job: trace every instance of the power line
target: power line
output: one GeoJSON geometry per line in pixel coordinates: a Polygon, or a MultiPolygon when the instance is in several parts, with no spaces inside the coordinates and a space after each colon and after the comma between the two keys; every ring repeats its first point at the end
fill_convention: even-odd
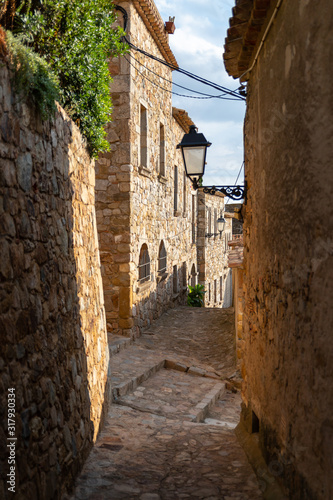
{"type": "MultiPolygon", "coordinates": [[[[235,182],[234,185],[237,185],[237,182],[241,173],[242,170],[245,162],[243,161],[242,163],[239,171],[235,182]]],[[[226,205],[227,205],[230,199],[230,198],[229,196],[225,204],[226,205]]]]}
{"type": "Polygon", "coordinates": [[[142,66],[148,71],[156,76],[161,79],[173,85],[188,91],[199,94],[205,96],[209,98],[221,98],[227,94],[225,93],[224,93],[220,95],[213,95],[197,91],[197,90],[190,89],[181,85],[178,84],[162,76],[155,72],[151,69],[146,66],[145,66],[139,61],[130,53],[128,55],[135,61],[142,66]]]}
{"type": "MultiPolygon", "coordinates": [[[[178,86],[182,88],[191,92],[194,92],[206,96],[204,97],[191,96],[177,93],[171,90],[165,88],[159,85],[155,82],[150,79],[146,76],[133,64],[132,64],[130,60],[124,55],[124,57],[131,66],[145,79],[162,90],[177,96],[188,98],[197,99],[206,99],[219,98],[225,100],[231,101],[232,100],[236,100],[236,99],[228,97],[218,96],[214,96],[207,94],[202,93],[188,88],[177,85],[178,86]]],[[[149,69],[132,56],[131,56],[133,59],[146,69],[149,69]]],[[[174,83],[170,81],[161,77],[165,80],[170,83],[174,83]]],[[[156,73],[152,72],[156,75],[159,76],[156,73]]]]}
{"type": "MultiPolygon", "coordinates": [[[[173,70],[185,75],[203,84],[211,87],[219,91],[229,95],[235,99],[233,100],[239,100],[246,101],[246,98],[241,95],[235,91],[229,89],[220,85],[214,83],[208,80],[198,76],[188,71],[178,67],[143,50],[133,44],[124,35],[123,39],[132,49],[168,67],[173,70]]],[[[122,6],[115,5],[116,10],[122,12],[124,20],[124,31],[126,32],[128,17],[126,10],[122,6]]]]}

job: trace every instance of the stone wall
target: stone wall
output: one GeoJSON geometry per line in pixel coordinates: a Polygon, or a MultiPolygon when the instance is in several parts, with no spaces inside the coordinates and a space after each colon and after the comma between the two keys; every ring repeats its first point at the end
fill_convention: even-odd
{"type": "Polygon", "coordinates": [[[226,218],[226,222],[224,230],[222,234],[218,233],[216,221],[224,211],[224,195],[218,193],[213,196],[199,191],[198,195],[198,257],[199,283],[205,285],[205,307],[232,307],[232,273],[228,266],[227,258],[228,242],[231,238],[232,234],[232,218],[226,218]]]}
{"type": "MultiPolygon", "coordinates": [[[[186,296],[185,292],[191,267],[196,265],[196,248],[192,236],[192,194],[190,182],[184,175],[184,168],[180,153],[174,148],[180,141],[185,131],[173,117],[171,95],[161,87],[171,90],[172,69],[132,50],[131,55],[110,61],[110,70],[114,80],[111,91],[114,107],[113,120],[108,127],[108,139],[111,144],[111,152],[101,157],[98,163],[96,189],[98,230],[100,239],[102,268],[107,321],[110,331],[134,337],[165,310],[177,303],[184,303],[186,296]],[[140,252],[143,245],[147,245],[150,259],[150,280],[139,282],[139,264],[140,252]],[[160,245],[163,240],[167,255],[167,267],[165,273],[158,273],[158,258],[160,245]],[[177,208],[174,201],[175,185],[175,167],[177,167],[178,182],[177,208]]],[[[133,43],[160,58],[164,57],[142,17],[143,13],[138,11],[132,2],[120,2],[129,15],[128,33],[133,43]]]]}
{"type": "Polygon", "coordinates": [[[34,109],[26,105],[12,90],[6,65],[0,66],[0,152],[1,160],[0,183],[0,279],[0,328],[2,344],[0,361],[1,407],[0,453],[1,463],[0,498],[13,498],[8,488],[9,463],[7,407],[8,390],[13,388],[15,395],[15,484],[16,498],[35,499],[56,499],[72,483],[96,437],[107,401],[105,392],[108,368],[108,352],[94,203],[94,189],[95,181],[94,164],[87,153],[79,131],[59,106],[54,120],[42,123],[34,109]]]}
{"type": "Polygon", "coordinates": [[[333,417],[333,370],[332,314],[333,280],[333,210],[332,199],[333,171],[331,167],[333,146],[332,102],[333,54],[332,4],[327,0],[315,2],[283,2],[248,81],[248,106],[245,127],[246,176],[248,183],[248,201],[245,220],[245,311],[244,332],[246,345],[245,350],[244,416],[257,423],[255,416],[259,419],[260,440],[268,462],[287,488],[289,498],[326,500],[333,497],[333,417]]]}

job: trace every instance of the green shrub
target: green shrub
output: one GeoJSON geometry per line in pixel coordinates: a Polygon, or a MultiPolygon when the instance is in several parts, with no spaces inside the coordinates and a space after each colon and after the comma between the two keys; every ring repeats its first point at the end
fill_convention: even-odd
{"type": "Polygon", "coordinates": [[[31,49],[25,46],[19,39],[15,37],[8,31],[6,34],[6,42],[9,54],[10,65],[14,72],[14,84],[16,91],[22,95],[27,99],[32,101],[40,112],[43,119],[46,119],[53,115],[56,109],[55,100],[59,99],[59,81],[50,68],[46,61],[39,56],[31,49]]]}
{"type": "Polygon", "coordinates": [[[193,287],[189,285],[189,291],[187,299],[187,304],[192,307],[203,307],[204,305],[204,294],[206,293],[204,290],[204,285],[203,285],[198,284],[193,287]]]}
{"type": "Polygon", "coordinates": [[[110,95],[110,85],[112,81],[108,68],[108,58],[111,54],[115,56],[125,52],[126,48],[121,39],[123,33],[122,29],[112,27],[115,19],[113,2],[109,0],[29,0],[25,2],[21,0],[16,10],[16,20],[13,28],[24,37],[25,44],[33,49],[47,61],[58,78],[60,85],[59,97],[60,103],[79,127],[82,133],[86,137],[91,155],[96,157],[100,151],[105,151],[109,149],[109,145],[105,138],[104,126],[111,120],[112,103],[110,95]]]}

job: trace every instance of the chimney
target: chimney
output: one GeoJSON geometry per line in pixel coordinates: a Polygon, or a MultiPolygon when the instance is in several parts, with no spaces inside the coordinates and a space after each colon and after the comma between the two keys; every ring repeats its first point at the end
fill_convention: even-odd
{"type": "Polygon", "coordinates": [[[165,22],[165,30],[166,30],[168,34],[173,34],[176,28],[175,23],[174,25],[175,16],[173,17],[169,16],[169,21],[165,22]]]}

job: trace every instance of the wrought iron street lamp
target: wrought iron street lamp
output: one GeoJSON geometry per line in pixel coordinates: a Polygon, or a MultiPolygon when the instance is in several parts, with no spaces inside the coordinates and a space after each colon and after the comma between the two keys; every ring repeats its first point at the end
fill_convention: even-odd
{"type": "Polygon", "coordinates": [[[195,125],[191,125],[189,133],[184,135],[181,143],[177,145],[177,149],[181,149],[185,168],[186,174],[191,180],[195,190],[202,188],[204,193],[212,194],[213,196],[216,192],[220,192],[226,195],[233,200],[240,200],[245,197],[245,186],[202,186],[200,182],[204,174],[205,169],[207,148],[211,146],[202,133],[198,133],[195,125]]]}
{"type": "Polygon", "coordinates": [[[217,228],[221,235],[222,231],[223,232],[226,222],[225,218],[221,215],[217,220],[217,228]]]}
{"type": "MultiPolygon", "coordinates": [[[[224,229],[226,221],[222,215],[221,213],[221,216],[216,220],[217,230],[218,230],[220,234],[220,239],[224,229]]],[[[214,236],[214,237],[218,235],[218,233],[206,233],[205,236],[206,238],[210,238],[214,236]]]]}

